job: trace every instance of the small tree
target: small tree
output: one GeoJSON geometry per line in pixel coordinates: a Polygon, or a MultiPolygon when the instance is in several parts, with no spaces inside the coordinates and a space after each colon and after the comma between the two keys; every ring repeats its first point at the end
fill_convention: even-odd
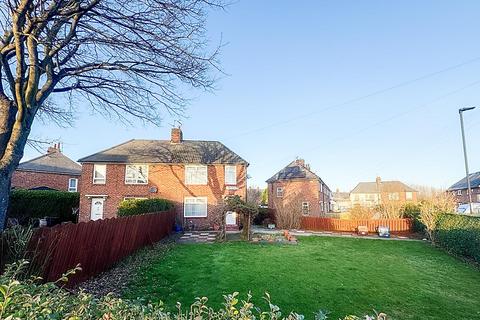
{"type": "Polygon", "coordinates": [[[453,213],[455,210],[455,199],[451,194],[447,193],[443,193],[426,200],[422,201],[420,208],[420,212],[419,219],[423,224],[428,237],[432,242],[435,242],[435,232],[438,220],[440,216],[446,213],[453,213]]]}
{"type": "Polygon", "coordinates": [[[226,231],[225,219],[226,213],[230,211],[235,212],[240,215],[240,218],[243,225],[242,234],[242,238],[246,240],[250,240],[251,230],[251,224],[254,217],[258,212],[258,207],[249,203],[245,202],[240,196],[236,195],[234,196],[226,197],[222,217],[222,233],[220,238],[225,239],[226,231]]]}

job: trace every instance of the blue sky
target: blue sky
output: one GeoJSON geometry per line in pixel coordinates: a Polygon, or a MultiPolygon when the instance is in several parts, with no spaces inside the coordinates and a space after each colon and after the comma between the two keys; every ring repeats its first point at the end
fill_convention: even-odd
{"type": "MultiPolygon", "coordinates": [[[[263,187],[266,179],[298,156],[304,158],[332,189],[350,190],[360,181],[373,181],[378,174],[384,179],[398,179],[408,183],[447,187],[464,176],[458,108],[478,104],[479,109],[465,114],[471,172],[480,170],[480,37],[480,1],[286,1],[255,1],[239,0],[224,11],[215,11],[210,14],[208,22],[210,40],[216,44],[221,37],[227,44],[221,55],[222,67],[228,75],[221,78],[214,93],[195,91],[182,127],[186,139],[219,140],[250,162],[249,184],[263,187]]],[[[36,121],[31,135],[36,138],[58,139],[64,143],[64,152],[74,160],[132,138],[169,139],[171,120],[166,114],[162,127],[146,126],[136,122],[129,127],[94,114],[87,108],[79,106],[82,111],[72,128],[59,128],[36,121]]],[[[38,152],[27,148],[24,159],[38,156],[38,152]]]]}

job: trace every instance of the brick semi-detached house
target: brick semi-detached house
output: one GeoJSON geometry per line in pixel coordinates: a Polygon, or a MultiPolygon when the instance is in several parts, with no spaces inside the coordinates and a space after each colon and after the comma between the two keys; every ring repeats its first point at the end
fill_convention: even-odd
{"type": "Polygon", "coordinates": [[[51,190],[77,192],[81,173],[81,166],[77,163],[70,159],[61,152],[60,144],[57,144],[53,147],[48,148],[47,153],[39,157],[20,163],[17,168],[12,177],[11,185],[13,189],[51,190]]]}
{"type": "Polygon", "coordinates": [[[311,171],[310,166],[306,164],[303,159],[297,159],[289,164],[278,172],[272,177],[266,181],[268,184],[268,206],[272,209],[284,208],[288,210],[293,210],[297,209],[306,215],[321,215],[329,212],[331,203],[331,189],[325,184],[321,178],[311,171]]]}
{"type": "MultiPolygon", "coordinates": [[[[468,187],[466,176],[451,186],[447,191],[452,193],[455,197],[458,204],[463,204],[469,203],[470,199],[467,185],[468,187]]],[[[478,172],[472,173],[469,175],[470,181],[470,185],[472,192],[472,202],[476,202],[480,203],[480,171],[478,172]]]]}
{"type": "MultiPolygon", "coordinates": [[[[197,229],[208,229],[220,223],[223,201],[226,196],[237,195],[246,198],[246,180],[248,163],[238,155],[218,141],[184,140],[182,131],[178,128],[172,128],[170,140],[132,140],[78,160],[82,165],[82,179],[80,201],[80,221],[84,221],[116,217],[119,204],[126,199],[162,198],[174,202],[177,215],[177,223],[197,229]]],[[[238,218],[235,213],[229,213],[226,218],[227,226],[233,227],[238,225],[238,218]]]]}
{"type": "Polygon", "coordinates": [[[374,182],[360,182],[350,193],[350,199],[353,206],[374,207],[378,205],[389,203],[395,203],[416,202],[417,200],[418,191],[400,181],[384,181],[378,176],[374,182]]]}

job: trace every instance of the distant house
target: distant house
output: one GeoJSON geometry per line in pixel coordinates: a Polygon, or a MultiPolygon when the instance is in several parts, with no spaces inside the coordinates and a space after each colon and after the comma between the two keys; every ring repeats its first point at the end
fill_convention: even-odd
{"type": "Polygon", "coordinates": [[[375,182],[360,182],[350,193],[350,199],[353,206],[358,205],[369,207],[373,207],[384,202],[417,202],[418,191],[399,181],[382,181],[380,177],[377,177],[375,182]]]}
{"type": "MultiPolygon", "coordinates": [[[[452,193],[455,197],[458,203],[463,204],[468,203],[469,199],[466,176],[451,186],[447,191],[452,193]]],[[[480,202],[480,172],[476,172],[469,175],[472,193],[472,202],[480,202]]]]}
{"type": "MultiPolygon", "coordinates": [[[[85,157],[79,160],[82,165],[82,177],[79,220],[85,221],[116,217],[119,204],[125,199],[163,198],[174,202],[178,223],[197,229],[208,229],[221,222],[224,196],[238,195],[246,199],[248,162],[218,141],[184,140],[181,128],[172,128],[170,140],[130,140],[121,144],[85,157]]],[[[237,216],[234,212],[227,214],[226,221],[227,227],[234,228],[239,226],[237,216]]]]}
{"type": "Polygon", "coordinates": [[[341,192],[338,190],[335,192],[333,192],[332,199],[332,211],[337,213],[342,212],[347,212],[351,209],[352,205],[350,198],[350,193],[348,192],[341,192]]]}
{"type": "Polygon", "coordinates": [[[273,209],[290,205],[298,206],[298,208],[304,215],[321,215],[327,213],[331,210],[331,192],[329,187],[324,183],[322,179],[313,172],[303,159],[297,159],[286,166],[265,182],[268,182],[268,206],[273,209]]]}
{"type": "Polygon", "coordinates": [[[17,189],[50,190],[66,191],[75,192],[79,191],[79,182],[81,174],[81,165],[70,159],[61,152],[60,144],[48,148],[47,153],[39,157],[20,163],[13,175],[11,184],[12,188],[17,189]]]}

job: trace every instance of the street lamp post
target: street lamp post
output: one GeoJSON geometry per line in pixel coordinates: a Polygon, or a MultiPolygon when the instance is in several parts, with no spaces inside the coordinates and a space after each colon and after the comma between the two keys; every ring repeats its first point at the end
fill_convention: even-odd
{"type": "Polygon", "coordinates": [[[470,214],[474,213],[473,212],[472,205],[472,197],[470,180],[469,173],[468,164],[467,153],[465,136],[464,127],[463,116],[463,112],[475,109],[475,107],[465,107],[467,108],[463,108],[459,109],[460,120],[461,126],[462,139],[464,156],[465,166],[467,185],[467,191],[469,198],[470,214]]]}

